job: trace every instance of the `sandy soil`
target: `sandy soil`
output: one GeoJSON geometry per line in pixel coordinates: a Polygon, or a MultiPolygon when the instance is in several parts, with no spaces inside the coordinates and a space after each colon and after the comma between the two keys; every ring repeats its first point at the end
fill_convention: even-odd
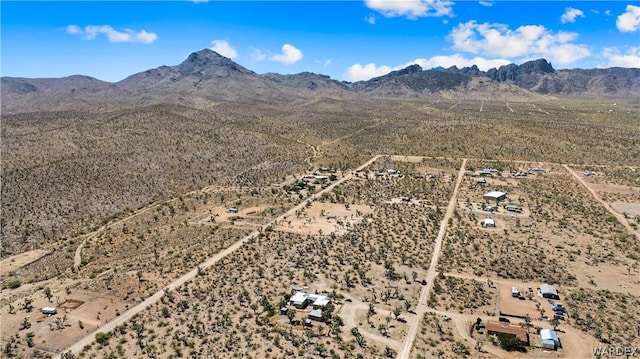
{"type": "MultiPolygon", "coordinates": [[[[67,350],[77,353],[86,345],[93,343],[95,339],[95,333],[99,331],[107,332],[114,329],[129,320],[137,314],[158,302],[165,294],[165,290],[160,290],[147,298],[134,307],[130,308],[125,312],[109,321],[98,329],[81,338],[74,336],[70,345],[65,345],[67,350]]],[[[209,258],[199,266],[181,276],[166,286],[169,290],[173,290],[196,277],[200,268],[205,269],[212,266],[216,263],[243,246],[245,243],[259,234],[256,230],[210,258],[209,258]]],[[[304,202],[293,207],[279,217],[272,220],[269,224],[273,224],[295,214],[295,212],[301,210],[305,204],[304,202]]],[[[323,190],[312,196],[312,199],[318,198],[324,192],[328,192],[343,182],[350,179],[352,175],[346,175],[323,190]]],[[[375,156],[357,168],[360,169],[365,168],[378,159],[381,156],[375,156]]],[[[60,354],[55,357],[60,359],[60,354]]]]}
{"type": "Polygon", "coordinates": [[[608,211],[617,218],[619,222],[625,226],[629,233],[635,234],[640,233],[640,229],[635,229],[630,226],[629,222],[625,219],[623,215],[619,213],[612,209],[610,205],[601,199],[597,192],[581,177],[572,169],[566,165],[564,165],[565,169],[571,173],[577,181],[581,183],[592,195],[594,199],[607,208],[608,211]]]}
{"type": "Polygon", "coordinates": [[[640,216],[640,204],[638,203],[611,203],[611,207],[620,213],[625,213],[630,216],[640,216]]]}
{"type": "Polygon", "coordinates": [[[609,184],[597,183],[589,183],[589,186],[598,192],[616,193],[621,194],[640,194],[640,187],[634,187],[622,185],[609,184]]]}
{"type": "Polygon", "coordinates": [[[545,315],[548,315],[551,310],[550,305],[545,305],[546,300],[539,297],[536,292],[541,283],[535,282],[512,281],[500,279],[501,280],[494,282],[498,285],[500,300],[500,311],[502,315],[509,316],[524,316],[528,314],[531,319],[538,318],[540,317],[540,313],[536,307],[536,303],[541,303],[541,308],[545,308],[545,315]],[[533,296],[532,300],[526,299],[522,300],[512,296],[511,291],[513,286],[517,287],[522,295],[524,295],[528,292],[527,288],[530,287],[533,289],[533,296]]]}
{"type": "Polygon", "coordinates": [[[402,346],[398,354],[398,358],[409,358],[413,344],[415,340],[420,325],[420,321],[423,315],[428,309],[426,302],[428,294],[433,286],[433,280],[436,275],[437,262],[439,258],[443,240],[445,235],[448,221],[452,216],[456,205],[458,189],[462,181],[467,160],[464,159],[460,168],[455,186],[444,217],[440,225],[440,229],[434,247],[432,258],[426,278],[427,285],[422,288],[418,305],[415,311],[417,314],[416,318],[410,322],[409,329],[402,346]]]}
{"type": "Polygon", "coordinates": [[[420,162],[422,161],[424,157],[420,156],[409,156],[393,155],[395,156],[391,156],[392,161],[407,162],[420,162]]]}
{"type": "MultiPolygon", "coordinates": [[[[352,302],[346,302],[341,309],[340,314],[343,319],[346,328],[358,327],[361,334],[368,339],[385,345],[396,350],[400,347],[401,342],[397,340],[377,334],[374,329],[369,330],[370,328],[362,324],[366,323],[366,317],[368,310],[368,304],[352,298],[352,302]]],[[[376,308],[376,314],[384,316],[389,316],[390,312],[380,308],[376,308]]]]}
{"type": "Polygon", "coordinates": [[[5,275],[37,260],[46,255],[50,253],[49,251],[37,249],[12,256],[5,259],[0,262],[0,274],[5,275]]]}
{"type": "Polygon", "coordinates": [[[362,220],[364,215],[372,212],[371,207],[363,205],[352,205],[347,209],[343,204],[313,202],[311,206],[305,209],[302,216],[291,215],[287,216],[273,229],[288,232],[302,234],[316,234],[321,231],[326,234],[331,233],[341,234],[346,232],[352,225],[362,220]]]}

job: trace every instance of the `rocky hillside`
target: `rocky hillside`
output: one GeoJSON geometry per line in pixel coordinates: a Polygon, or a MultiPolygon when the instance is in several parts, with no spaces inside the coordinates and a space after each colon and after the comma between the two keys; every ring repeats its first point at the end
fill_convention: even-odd
{"type": "Polygon", "coordinates": [[[546,59],[539,59],[527,62],[521,65],[511,64],[497,68],[493,68],[485,72],[480,70],[475,66],[459,69],[455,66],[441,71],[448,73],[487,77],[496,82],[513,84],[525,89],[542,94],[567,95],[635,97],[640,96],[640,68],[618,68],[596,69],[575,69],[555,70],[551,64],[546,59]]]}
{"type": "Polygon", "coordinates": [[[154,103],[196,103],[202,98],[215,101],[258,102],[286,101],[317,98],[378,97],[418,99],[436,96],[452,97],[456,93],[480,98],[489,97],[496,99],[516,99],[546,95],[639,97],[640,93],[640,69],[617,68],[582,70],[555,70],[549,62],[543,59],[528,62],[520,65],[512,64],[484,71],[474,67],[423,70],[418,64],[366,81],[352,83],[336,81],[327,76],[307,72],[291,75],[284,75],[272,73],[258,74],[211,50],[205,49],[191,54],[184,62],[175,66],[163,66],[132,75],[117,83],[110,83],[79,75],[55,79],[33,79],[2,77],[2,113],[68,110],[111,105],[129,105],[136,106],[154,103]]]}

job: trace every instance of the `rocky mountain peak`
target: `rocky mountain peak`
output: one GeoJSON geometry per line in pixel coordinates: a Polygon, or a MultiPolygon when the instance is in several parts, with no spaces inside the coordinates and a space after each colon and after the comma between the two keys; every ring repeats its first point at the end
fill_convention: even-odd
{"type": "Polygon", "coordinates": [[[554,73],[555,71],[551,64],[545,59],[538,59],[533,61],[529,61],[520,65],[520,71],[525,74],[538,73],[554,73]]]}
{"type": "Polygon", "coordinates": [[[244,73],[253,73],[253,72],[239,65],[230,59],[221,55],[214,51],[209,49],[204,49],[190,54],[187,59],[176,67],[182,76],[209,74],[221,70],[236,71],[244,73]]]}

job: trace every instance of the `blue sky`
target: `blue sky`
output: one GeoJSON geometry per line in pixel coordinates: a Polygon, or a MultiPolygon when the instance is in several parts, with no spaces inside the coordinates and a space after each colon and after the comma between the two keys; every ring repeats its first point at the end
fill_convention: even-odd
{"type": "Polygon", "coordinates": [[[256,73],[274,72],[288,74],[308,71],[329,75],[334,79],[350,81],[365,80],[416,63],[424,68],[477,65],[483,69],[540,58],[547,58],[555,68],[640,67],[640,1],[454,1],[432,0],[292,1],[175,1],[39,2],[2,0],[1,9],[1,76],[34,77],[59,77],[81,74],[112,82],[118,81],[134,73],[164,65],[178,65],[192,52],[210,47],[256,73]]]}

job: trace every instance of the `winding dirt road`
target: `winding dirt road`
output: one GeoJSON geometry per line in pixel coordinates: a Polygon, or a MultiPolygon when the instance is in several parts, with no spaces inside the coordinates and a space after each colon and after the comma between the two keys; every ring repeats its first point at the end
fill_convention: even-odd
{"type": "MultiPolygon", "coordinates": [[[[164,289],[157,292],[143,301],[79,340],[61,352],[66,352],[79,353],[85,346],[91,344],[95,339],[95,334],[99,332],[108,332],[123,324],[132,318],[132,317],[156,303],[165,295],[164,289]]],[[[205,270],[241,247],[248,241],[260,233],[256,230],[246,236],[229,247],[218,253],[187,273],[178,278],[166,286],[169,290],[173,290],[196,277],[199,271],[198,267],[205,270]]],[[[308,200],[312,201],[320,197],[323,193],[328,192],[342,183],[352,178],[354,171],[349,171],[348,174],[338,180],[324,189],[311,196],[308,200]]],[[[265,224],[264,227],[273,225],[277,222],[283,221],[287,216],[292,215],[306,205],[307,199],[290,209],[285,213],[265,224]]],[[[363,170],[383,155],[377,155],[370,159],[355,170],[356,171],[363,170]]],[[[58,354],[54,359],[60,359],[62,354],[58,354]]],[[[140,211],[148,210],[154,206],[146,208],[140,211]]],[[[101,229],[91,234],[99,233],[101,229]]]]}
{"type": "Polygon", "coordinates": [[[431,310],[427,305],[427,297],[432,288],[434,279],[437,273],[436,269],[442,246],[449,218],[453,215],[457,202],[457,195],[459,187],[464,175],[466,167],[467,159],[464,159],[459,170],[455,186],[444,216],[440,224],[440,228],[435,243],[433,253],[429,268],[426,277],[427,285],[423,287],[417,307],[415,311],[416,315],[413,321],[409,323],[409,329],[402,346],[399,351],[397,358],[402,359],[408,359],[424,313],[431,310]]]}

